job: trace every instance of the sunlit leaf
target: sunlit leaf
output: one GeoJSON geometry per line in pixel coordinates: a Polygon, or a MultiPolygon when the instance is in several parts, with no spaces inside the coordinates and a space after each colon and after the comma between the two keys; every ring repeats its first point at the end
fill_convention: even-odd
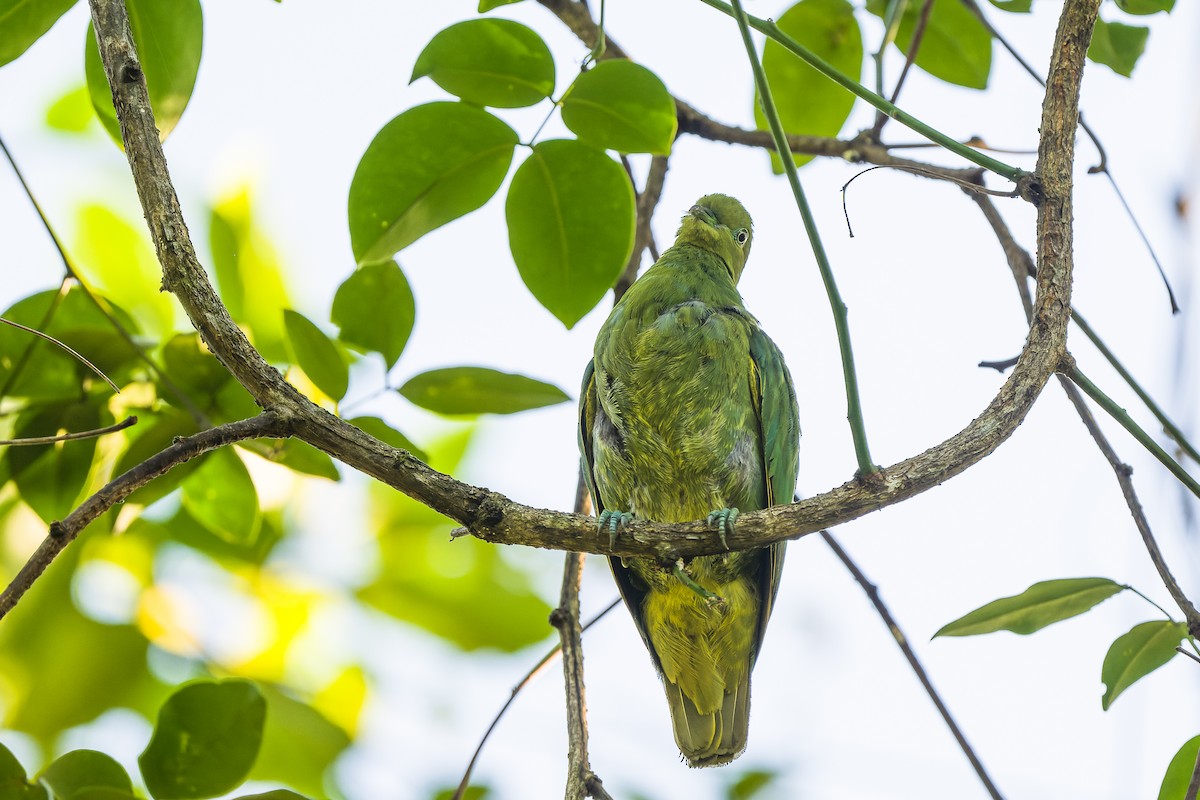
{"type": "Polygon", "coordinates": [[[1135,66],[1145,49],[1149,34],[1149,28],[1142,26],[1133,26],[1098,19],[1087,55],[1090,60],[1107,66],[1120,75],[1130,77],[1135,66]]]}
{"type": "Polygon", "coordinates": [[[1104,600],[1120,592],[1127,587],[1105,578],[1076,578],[1045,581],[1034,584],[1019,595],[1002,598],[987,604],[942,627],[934,636],[966,636],[1005,630],[1024,635],[1032,633],[1054,623],[1083,613],[1104,600]]]}
{"type": "Polygon", "coordinates": [[[360,718],[367,698],[368,686],[367,675],[361,666],[353,666],[345,669],[313,697],[313,705],[325,718],[337,725],[349,735],[354,736],[358,729],[360,718]]]}
{"type": "Polygon", "coordinates": [[[0,0],[0,66],[7,64],[21,55],[36,41],[49,30],[60,17],[75,4],[76,0],[0,0]]]}
{"type": "Polygon", "coordinates": [[[477,11],[481,14],[502,6],[522,1],[520,0],[479,0],[477,11]]]}
{"type": "Polygon", "coordinates": [[[324,787],[329,768],[350,743],[350,739],[342,729],[332,723],[309,705],[292,698],[269,686],[263,686],[268,709],[261,750],[250,774],[251,779],[284,783],[311,797],[329,797],[324,787]]]}
{"type": "Polygon", "coordinates": [[[253,542],[259,530],[260,514],[257,492],[244,464],[231,447],[211,452],[203,465],[183,481],[182,504],[196,520],[213,534],[235,544],[248,545],[253,542]]]}
{"type": "Polygon", "coordinates": [[[215,796],[230,791],[246,778],[258,755],[262,740],[267,703],[256,685],[246,680],[231,679],[222,681],[200,681],[186,685],[174,693],[160,709],[151,740],[138,760],[148,791],[157,800],[185,800],[215,796]]]}
{"type": "Polygon", "coordinates": [[[428,457],[422,449],[418,447],[401,432],[397,430],[380,418],[371,416],[364,416],[345,420],[363,431],[393,447],[406,450],[422,461],[427,461],[428,457]]]}
{"type": "MultiPolygon", "coordinates": [[[[767,40],[763,52],[763,63],[782,125],[787,133],[828,137],[836,136],[843,126],[855,102],[854,95],[831,81],[773,40],[767,40]]],[[[778,19],[777,24],[785,32],[843,73],[856,80],[860,77],[863,59],[862,35],[852,6],[845,0],[801,0],[778,19]]],[[[756,126],[767,129],[766,119],[756,95],[754,110],[756,126]]],[[[796,165],[805,164],[814,157],[808,155],[796,155],[796,165]]],[[[779,157],[772,152],[772,163],[777,173],[781,170],[779,157]]]]}
{"type": "Polygon", "coordinates": [[[569,397],[559,387],[525,376],[479,367],[454,367],[427,371],[411,378],[399,389],[399,393],[418,406],[442,414],[513,413],[569,401],[569,397]]]}
{"type": "Polygon", "coordinates": [[[1173,10],[1176,0],[1115,0],[1117,6],[1126,13],[1134,15],[1149,15],[1161,12],[1169,12],[1173,10]]]}
{"type": "Polygon", "coordinates": [[[90,129],[96,119],[86,85],[81,85],[65,92],[52,102],[47,109],[45,120],[47,127],[58,132],[76,134],[83,133],[90,129]]]}
{"type": "MultiPolygon", "coordinates": [[[[989,78],[992,56],[992,38],[986,27],[962,2],[934,2],[914,63],[933,76],[950,83],[976,89],[985,89],[989,78]]],[[[908,3],[897,33],[895,44],[902,52],[908,53],[924,3],[914,0],[908,3]]],[[[882,17],[886,6],[886,0],[868,0],[867,8],[872,13],[882,17]]]]}
{"type": "Polygon", "coordinates": [[[1140,623],[1113,642],[1105,656],[1102,668],[1102,679],[1106,687],[1102,700],[1102,709],[1107,710],[1116,698],[1137,681],[1170,661],[1176,654],[1176,648],[1188,633],[1186,623],[1167,620],[1140,623]]]}
{"type": "Polygon", "coordinates": [[[348,365],[342,354],[324,332],[300,313],[290,309],[283,309],[285,326],[297,363],[313,383],[326,395],[336,401],[342,399],[348,389],[349,381],[348,365]]]}
{"type": "Polygon", "coordinates": [[[1200,734],[1186,741],[1172,758],[1163,777],[1158,796],[1158,800],[1184,800],[1193,774],[1200,746],[1200,734]]]}
{"type": "Polygon", "coordinates": [[[379,131],[360,160],[350,187],[348,207],[349,226],[354,256],[360,265],[385,261],[425,234],[483,205],[494,195],[506,176],[518,138],[510,127],[486,111],[468,104],[441,102],[414,107],[397,116],[379,131]]]}
{"type": "MultiPolygon", "coordinates": [[[[160,136],[163,141],[177,124],[189,101],[195,84],[201,56],[203,35],[203,18],[199,0],[125,0],[130,24],[160,136]]],[[[93,27],[89,24],[85,46],[85,71],[93,104],[104,126],[117,143],[121,144],[121,135],[112,101],[112,93],[100,59],[93,27]]]]}
{"type": "Polygon", "coordinates": [[[415,319],[415,303],[409,283],[395,260],[388,260],[380,263],[363,266],[348,277],[337,290],[332,305],[331,320],[340,327],[339,339],[347,344],[382,354],[388,369],[394,365],[402,353],[412,331],[415,319]]]}
{"type": "Polygon", "coordinates": [[[603,152],[574,140],[551,140],[538,143],[513,176],[505,206],[511,252],[524,283],[537,300],[569,329],[594,307],[619,277],[632,251],[636,218],[633,188],[624,169],[603,152]]]}
{"type": "Polygon", "coordinates": [[[548,47],[538,34],[524,25],[505,19],[490,18],[464,21],[440,31],[426,46],[416,60],[410,82],[428,76],[444,90],[467,101],[483,106],[512,108],[532,105],[550,96],[555,86],[555,69],[553,57],[548,47]]]}
{"type": "Polygon", "coordinates": [[[133,793],[132,783],[124,768],[108,755],[94,750],[83,749],[71,751],[60,756],[45,769],[38,778],[50,788],[57,800],[73,800],[81,791],[89,788],[104,787],[117,790],[129,794],[133,793]]]}
{"type": "Polygon", "coordinates": [[[677,112],[674,100],[658,76],[646,68],[627,59],[609,59],[601,62],[577,77],[560,104],[563,123],[582,140],[601,148],[627,153],[651,153],[665,155],[669,153],[677,131],[677,112]]]}
{"type": "Polygon", "coordinates": [[[340,474],[332,458],[325,453],[302,441],[293,439],[281,442],[269,457],[271,461],[287,467],[295,472],[336,481],[340,479],[340,474]]]}
{"type": "Polygon", "coordinates": [[[0,742],[0,796],[6,800],[46,800],[47,793],[44,787],[39,784],[29,782],[24,769],[16,758],[4,745],[0,742]]]}

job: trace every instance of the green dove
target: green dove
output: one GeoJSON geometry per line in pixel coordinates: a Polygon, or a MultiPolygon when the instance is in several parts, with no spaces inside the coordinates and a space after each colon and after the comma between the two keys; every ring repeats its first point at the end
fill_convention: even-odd
{"type": "MultiPolygon", "coordinates": [[[[580,444],[584,473],[600,523],[616,535],[621,524],[630,517],[669,523],[709,518],[723,541],[739,513],[792,501],[798,470],[799,423],[794,387],[781,353],[746,309],[737,287],[752,244],[752,221],[743,206],[732,197],[716,194],[703,197],[685,214],[675,242],[627,292],[601,328],[583,380],[580,405],[580,444]]],[[[678,747],[691,767],[730,763],[746,748],[751,676],[778,586],[786,544],[782,542],[764,548],[699,557],[670,566],[648,558],[609,559],[618,587],[664,683],[678,747]]]]}

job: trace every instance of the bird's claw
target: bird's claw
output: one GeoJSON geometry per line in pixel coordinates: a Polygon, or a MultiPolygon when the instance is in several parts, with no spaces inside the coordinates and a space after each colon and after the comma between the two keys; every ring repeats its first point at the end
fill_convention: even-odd
{"type": "Polygon", "coordinates": [[[598,519],[598,529],[603,530],[607,527],[609,534],[609,544],[610,548],[615,547],[618,534],[620,527],[624,525],[633,519],[633,514],[627,512],[612,510],[603,510],[598,519]]]}
{"type": "Polygon", "coordinates": [[[727,535],[733,533],[735,529],[735,522],[740,512],[736,507],[727,507],[713,511],[708,516],[707,521],[710,526],[716,527],[719,538],[723,547],[728,551],[727,535]]]}

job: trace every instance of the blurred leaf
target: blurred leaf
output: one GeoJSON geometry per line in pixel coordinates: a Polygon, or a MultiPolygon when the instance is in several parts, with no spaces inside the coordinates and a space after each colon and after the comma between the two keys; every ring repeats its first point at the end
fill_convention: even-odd
{"type": "Polygon", "coordinates": [[[768,787],[778,779],[778,773],[769,770],[755,769],[750,769],[737,778],[735,782],[730,785],[726,797],[730,800],[749,800],[760,795],[762,791],[768,787]]]}
{"type": "Polygon", "coordinates": [[[345,669],[332,681],[317,693],[313,700],[314,708],[352,737],[356,734],[368,691],[367,677],[362,667],[354,666],[345,669]]]}
{"type": "Polygon", "coordinates": [[[1027,635],[1054,623],[1083,613],[1104,600],[1120,592],[1127,587],[1105,578],[1077,578],[1037,582],[1019,595],[1002,598],[987,604],[942,627],[934,636],[966,636],[1008,630],[1021,635],[1027,635]]]}
{"type": "Polygon", "coordinates": [[[415,319],[415,303],[409,283],[397,263],[393,259],[379,263],[363,266],[348,277],[337,290],[332,304],[331,319],[340,328],[339,339],[347,344],[380,353],[389,369],[395,364],[403,351],[412,331],[415,319]]]}
{"type": "Polygon", "coordinates": [[[1158,796],[1158,800],[1185,800],[1186,795],[1194,769],[1200,747],[1200,734],[1186,741],[1172,758],[1163,777],[1158,796]]]}
{"type": "Polygon", "coordinates": [[[183,481],[182,504],[198,522],[217,537],[234,544],[245,546],[252,545],[259,531],[260,515],[258,496],[251,478],[244,464],[233,449],[226,447],[210,453],[204,463],[183,481]]]}
{"type": "Polygon", "coordinates": [[[1007,11],[1011,13],[1029,13],[1032,9],[1032,0],[990,0],[991,4],[999,9],[1007,11]]]}
{"type": "Polygon", "coordinates": [[[400,394],[418,406],[444,415],[493,413],[506,414],[567,402],[570,398],[556,386],[521,375],[506,373],[482,367],[454,367],[428,371],[414,376],[399,389],[400,394]]]}
{"type": "Polygon", "coordinates": [[[111,788],[131,795],[133,791],[131,780],[123,767],[108,755],[94,750],[81,749],[68,752],[60,756],[41,773],[40,779],[53,793],[58,800],[73,800],[82,790],[99,787],[111,788]]]}
{"type": "Polygon", "coordinates": [[[1176,0],[1115,0],[1117,6],[1126,13],[1133,15],[1149,15],[1161,12],[1172,12],[1176,0]]]}
{"type": "MultiPolygon", "coordinates": [[[[763,50],[763,64],[784,131],[792,134],[834,137],[840,132],[855,102],[854,95],[834,83],[773,40],[768,40],[763,50]]],[[[782,30],[852,79],[859,80],[863,61],[862,35],[852,6],[845,0],[802,0],[785,12],[776,23],[782,30]]],[[[769,127],[756,92],[754,111],[756,127],[764,130],[769,127]]],[[[794,157],[798,166],[810,162],[814,156],[801,154],[794,157]]],[[[772,152],[771,159],[776,173],[783,171],[778,155],[772,152]]]]}
{"type": "Polygon", "coordinates": [[[213,205],[210,216],[210,245],[217,282],[221,296],[234,320],[248,328],[252,343],[269,361],[280,363],[289,359],[281,309],[289,306],[290,302],[279,259],[273,247],[253,218],[249,186],[244,186],[213,205]]]}
{"type": "Polygon", "coordinates": [[[174,693],[160,709],[151,740],[139,758],[139,764],[149,792],[157,800],[182,800],[211,797],[228,792],[245,780],[258,755],[262,740],[267,704],[261,692],[253,683],[239,678],[220,681],[199,681],[186,685],[174,693]]]}
{"type": "MultiPolygon", "coordinates": [[[[977,17],[961,2],[934,2],[914,63],[933,76],[949,83],[982,90],[987,86],[991,64],[991,35],[977,17]]],[[[903,53],[908,54],[923,4],[920,0],[913,0],[908,3],[897,32],[896,45],[903,53]]],[[[886,0],[867,0],[868,11],[882,17],[886,8],[886,0]]]]}
{"type": "Polygon", "coordinates": [[[361,158],[350,187],[348,207],[349,226],[354,256],[360,265],[385,261],[425,234],[483,205],[494,195],[506,176],[519,137],[507,124],[480,108],[460,103],[440,102],[413,107],[393,119],[379,131],[361,158]]]}
{"type": "Polygon", "coordinates": [[[0,797],[4,800],[47,800],[47,791],[39,784],[29,782],[24,769],[15,757],[4,745],[0,742],[0,797]]]}
{"type": "MultiPolygon", "coordinates": [[[[3,456],[22,500],[46,522],[62,519],[75,508],[76,502],[87,483],[97,445],[96,437],[50,444],[7,448],[3,456]]],[[[92,430],[113,423],[111,415],[95,403],[84,402],[44,407],[20,414],[13,434],[17,438],[26,438],[58,435],[62,433],[92,430]]]]}
{"type": "MultiPolygon", "coordinates": [[[[130,23],[161,141],[165,139],[177,124],[189,101],[196,81],[202,51],[203,19],[199,0],[125,0],[130,23]]],[[[112,93],[99,56],[94,29],[89,22],[85,50],[85,72],[93,104],[102,123],[119,146],[122,140],[112,101],[112,93]]]]}
{"type": "Polygon", "coordinates": [[[341,476],[333,459],[328,455],[303,441],[292,439],[281,441],[267,456],[272,462],[285,466],[298,473],[338,481],[341,476]]]}
{"type": "Polygon", "coordinates": [[[163,348],[163,366],[170,379],[194,400],[203,399],[202,407],[211,408],[217,393],[232,377],[203,343],[197,333],[174,335],[163,348]]]}
{"type": "Polygon", "coordinates": [[[477,12],[479,13],[483,13],[502,6],[520,2],[520,0],[479,0],[477,12]]]}
{"type": "Polygon", "coordinates": [[[60,17],[75,4],[76,0],[0,0],[0,62],[0,66],[7,64],[20,56],[36,41],[49,30],[60,17]]]}
{"type": "Polygon", "coordinates": [[[418,447],[402,433],[378,417],[365,416],[345,420],[350,424],[393,447],[406,450],[419,459],[428,463],[428,457],[424,451],[418,447]]]}
{"type": "Polygon", "coordinates": [[[1168,620],[1140,623],[1113,642],[1105,656],[1102,668],[1102,679],[1106,687],[1102,700],[1102,708],[1107,711],[1115,699],[1135,682],[1167,663],[1176,655],[1176,648],[1188,633],[1186,623],[1168,620]]]}
{"type": "Polygon", "coordinates": [[[345,396],[349,382],[349,370],[345,359],[325,333],[303,315],[291,309],[283,309],[285,326],[297,363],[313,383],[326,395],[338,402],[345,396]]]}
{"type": "MultiPolygon", "coordinates": [[[[177,438],[192,435],[199,430],[194,418],[184,412],[165,405],[157,415],[142,414],[139,418],[139,424],[125,433],[132,438],[132,442],[118,460],[113,475],[120,475],[133,468],[170,446],[177,438]]],[[[126,503],[146,506],[174,491],[188,476],[203,464],[208,456],[201,456],[178,465],[134,492],[127,498],[126,503]]]]}
{"type": "Polygon", "coordinates": [[[274,781],[284,783],[311,797],[325,797],[330,795],[325,788],[325,777],[331,765],[350,744],[350,739],[342,729],[330,722],[312,707],[288,696],[271,686],[263,686],[268,710],[261,751],[249,777],[254,780],[274,781]]]}
{"type": "Polygon", "coordinates": [[[564,124],[582,140],[603,149],[612,149],[624,153],[640,153],[668,155],[677,132],[677,112],[674,100],[658,76],[646,68],[626,59],[603,60],[577,77],[561,102],[561,111],[564,124]]]}
{"type": "Polygon", "coordinates": [[[531,154],[516,171],[510,185],[506,205],[510,249],[524,283],[537,300],[569,329],[592,309],[620,276],[632,251],[636,218],[634,190],[624,169],[605,154],[588,145],[572,140],[553,140],[536,143],[531,154]]]}
{"type": "MultiPolygon", "coordinates": [[[[242,795],[234,800],[309,800],[306,797],[290,790],[282,789],[277,789],[261,793],[248,795],[242,795]]],[[[282,0],[276,0],[278,3],[282,0]]]]}
{"type": "Polygon", "coordinates": [[[161,291],[162,272],[144,227],[135,227],[105,206],[92,203],[83,205],[78,212],[78,230],[75,250],[78,261],[76,269],[87,283],[127,310],[137,319],[142,330],[158,339],[166,338],[175,328],[177,302],[172,294],[161,291]]]}
{"type": "MultiPolygon", "coordinates": [[[[552,631],[547,621],[550,608],[533,589],[532,576],[506,562],[500,549],[469,538],[450,541],[447,534],[455,523],[382,484],[372,484],[368,494],[372,528],[379,532],[379,572],[374,581],[358,591],[360,599],[383,612],[417,626],[465,650],[492,648],[510,652],[545,639],[552,631]]],[[[468,428],[431,445],[429,464],[439,471],[455,475],[472,430],[468,428]]]]}
{"type": "MultiPolygon", "coordinates": [[[[484,800],[492,795],[489,787],[476,785],[472,785],[467,787],[462,796],[463,800],[484,800]]],[[[453,800],[458,787],[448,787],[438,791],[433,796],[433,800],[453,800]]]]}
{"type": "Polygon", "coordinates": [[[45,122],[49,129],[65,133],[77,134],[86,132],[97,119],[92,107],[88,90],[86,85],[81,85],[65,92],[52,102],[46,112],[45,122]]]}
{"type": "Polygon", "coordinates": [[[409,83],[427,75],[446,92],[478,105],[505,108],[513,108],[533,105],[550,96],[555,87],[555,64],[549,48],[538,34],[526,26],[509,20],[492,18],[468,20],[449,26],[434,36],[417,58],[409,83]]]}
{"type": "Polygon", "coordinates": [[[262,514],[259,533],[253,542],[243,544],[230,542],[216,537],[192,517],[186,508],[181,507],[170,518],[163,522],[152,521],[143,516],[131,523],[124,536],[142,536],[155,543],[172,542],[187,546],[235,569],[245,564],[262,565],[283,535],[281,511],[273,510],[262,514]]]}
{"type": "Polygon", "coordinates": [[[1132,26],[1098,19],[1087,55],[1090,60],[1108,66],[1115,72],[1126,77],[1130,77],[1135,66],[1144,51],[1149,34],[1149,29],[1142,26],[1132,26]]]}

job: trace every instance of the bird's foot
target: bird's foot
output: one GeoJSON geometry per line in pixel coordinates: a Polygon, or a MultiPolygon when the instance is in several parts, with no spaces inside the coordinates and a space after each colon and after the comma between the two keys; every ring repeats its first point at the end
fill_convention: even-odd
{"type": "Polygon", "coordinates": [[[675,563],[673,569],[674,574],[681,583],[704,599],[710,607],[722,607],[726,604],[724,598],[706,589],[694,580],[687,571],[682,559],[678,559],[675,563]]]}
{"type": "Polygon", "coordinates": [[[622,526],[626,524],[634,518],[633,513],[611,510],[605,510],[601,512],[598,521],[598,526],[600,530],[608,529],[609,535],[609,544],[610,548],[615,546],[619,530],[622,526]]]}
{"type": "Polygon", "coordinates": [[[709,525],[716,527],[719,538],[723,547],[728,551],[727,535],[732,533],[735,529],[735,522],[740,512],[736,507],[728,507],[716,510],[709,514],[707,520],[709,525]]]}

